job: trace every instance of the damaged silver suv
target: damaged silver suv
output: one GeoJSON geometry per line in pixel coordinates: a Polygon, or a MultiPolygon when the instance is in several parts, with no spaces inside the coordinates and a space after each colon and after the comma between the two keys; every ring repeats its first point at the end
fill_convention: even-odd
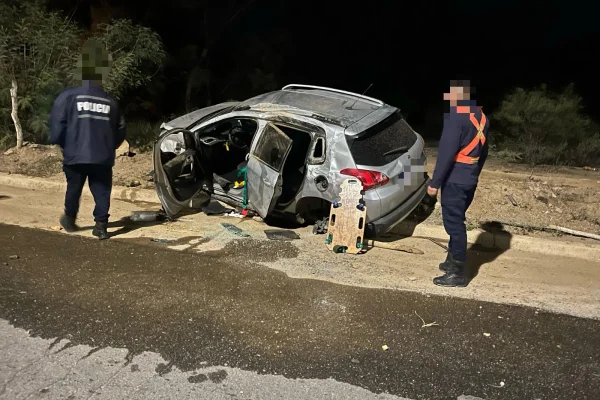
{"type": "Polygon", "coordinates": [[[161,133],[154,146],[153,158],[156,189],[166,214],[171,218],[185,208],[199,208],[212,198],[234,206],[252,210],[265,219],[290,217],[301,223],[315,221],[328,215],[330,203],[336,200],[341,182],[350,177],[358,178],[363,184],[367,215],[366,236],[377,236],[390,230],[410,214],[426,195],[427,179],[424,169],[426,161],[423,139],[404,120],[398,109],[374,98],[330,88],[295,84],[286,86],[281,90],[263,94],[245,101],[223,103],[197,110],[162,125],[161,133]]]}

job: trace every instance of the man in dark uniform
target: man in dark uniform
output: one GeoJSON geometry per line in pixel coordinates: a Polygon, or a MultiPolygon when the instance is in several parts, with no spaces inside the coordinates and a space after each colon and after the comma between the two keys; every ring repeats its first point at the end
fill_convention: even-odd
{"type": "Polygon", "coordinates": [[[445,115],[443,131],[440,141],[436,166],[428,190],[429,196],[436,197],[439,189],[441,189],[441,203],[444,228],[450,237],[448,254],[445,262],[440,264],[440,269],[445,272],[444,276],[434,278],[433,283],[440,286],[467,286],[469,280],[466,269],[467,253],[467,239],[465,223],[465,214],[473,199],[477,186],[479,176],[488,154],[488,138],[489,122],[481,108],[476,106],[470,95],[472,90],[468,81],[451,81],[449,93],[444,93],[444,99],[450,101],[450,112],[445,115]]]}
{"type": "Polygon", "coordinates": [[[125,124],[117,102],[103,90],[101,84],[108,76],[110,57],[104,48],[96,42],[90,41],[84,46],[79,63],[82,86],[68,89],[59,95],[55,101],[50,116],[50,142],[59,145],[63,151],[63,170],[66,176],[67,185],[64,214],[60,219],[61,226],[69,233],[77,230],[76,220],[82,191],[87,178],[95,203],[93,214],[96,223],[92,233],[100,239],[108,239],[107,227],[109,218],[110,200],[112,185],[112,170],[115,160],[115,151],[125,140],[125,124]]]}

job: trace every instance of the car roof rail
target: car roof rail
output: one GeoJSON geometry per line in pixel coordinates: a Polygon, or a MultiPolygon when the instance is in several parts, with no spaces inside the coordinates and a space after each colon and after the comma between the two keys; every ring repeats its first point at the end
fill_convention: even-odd
{"type": "Polygon", "coordinates": [[[369,102],[374,103],[380,106],[384,106],[384,103],[380,100],[363,95],[351,92],[330,88],[310,85],[296,84],[290,84],[282,88],[282,90],[288,90],[288,91],[300,89],[314,89],[343,94],[365,100],[369,102]]]}

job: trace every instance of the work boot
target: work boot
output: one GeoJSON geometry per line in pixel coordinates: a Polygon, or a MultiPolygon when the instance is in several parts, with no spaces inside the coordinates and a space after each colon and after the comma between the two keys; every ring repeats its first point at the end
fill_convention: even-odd
{"type": "Polygon", "coordinates": [[[69,215],[62,215],[59,221],[60,224],[65,231],[69,233],[72,233],[78,230],[79,228],[76,224],[76,218],[68,216],[69,215]]]}
{"type": "MultiPolygon", "coordinates": [[[[447,287],[465,287],[469,284],[468,278],[466,274],[466,262],[458,261],[451,258],[447,265],[448,267],[444,276],[437,277],[432,280],[435,285],[447,287]]],[[[442,266],[440,264],[440,269],[442,266]]]]}
{"type": "Polygon", "coordinates": [[[453,260],[451,253],[447,253],[447,256],[445,261],[439,264],[439,269],[445,272],[447,272],[451,269],[453,260]]]}
{"type": "Polygon", "coordinates": [[[96,222],[95,226],[92,232],[92,234],[102,240],[108,239],[109,237],[107,230],[108,223],[96,222]]]}

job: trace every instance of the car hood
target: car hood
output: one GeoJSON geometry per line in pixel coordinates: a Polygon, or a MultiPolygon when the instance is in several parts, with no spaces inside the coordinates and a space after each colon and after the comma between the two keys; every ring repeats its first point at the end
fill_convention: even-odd
{"type": "Polygon", "coordinates": [[[226,108],[235,106],[239,104],[239,102],[226,102],[224,103],[220,103],[215,105],[200,109],[194,111],[172,120],[162,124],[161,128],[168,130],[178,128],[186,128],[194,123],[199,120],[210,114],[217,112],[226,108]]]}

